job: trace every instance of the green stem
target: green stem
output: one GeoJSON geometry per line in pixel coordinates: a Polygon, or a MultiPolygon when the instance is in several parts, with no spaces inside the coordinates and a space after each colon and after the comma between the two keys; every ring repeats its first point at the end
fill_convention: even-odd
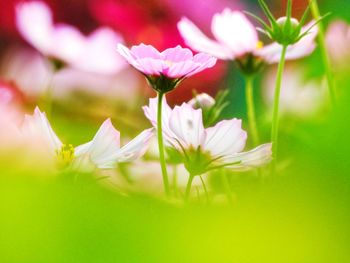
{"type": "MultiPolygon", "coordinates": [[[[327,83],[329,91],[332,104],[335,105],[336,101],[336,89],[332,71],[331,68],[329,56],[326,45],[325,40],[324,30],[322,21],[319,21],[318,26],[318,39],[323,63],[327,80],[327,83]]],[[[310,0],[311,10],[313,16],[316,21],[317,21],[321,18],[318,5],[316,0],[310,0]]]]}
{"type": "Polygon", "coordinates": [[[253,77],[249,76],[248,75],[245,79],[246,85],[246,99],[248,118],[249,126],[250,132],[251,132],[254,145],[257,145],[259,142],[259,137],[256,120],[253,90],[253,77]]]}
{"type": "Polygon", "coordinates": [[[208,205],[210,203],[210,199],[208,191],[204,181],[202,177],[203,176],[199,176],[204,190],[206,197],[208,205]]]}
{"type": "Polygon", "coordinates": [[[189,198],[190,193],[193,180],[194,179],[194,175],[190,174],[189,177],[186,188],[185,195],[185,202],[187,202],[189,198]]]}
{"type": "Polygon", "coordinates": [[[227,198],[230,205],[233,205],[233,201],[232,192],[228,176],[225,170],[226,169],[220,169],[220,173],[222,177],[222,181],[224,186],[227,198]]]}
{"type": "Polygon", "coordinates": [[[278,69],[276,79],[275,92],[274,96],[273,109],[272,126],[271,131],[272,153],[273,159],[271,169],[271,173],[274,174],[277,160],[278,139],[278,135],[279,113],[279,105],[281,88],[283,71],[284,71],[285,59],[285,57],[287,49],[287,45],[283,45],[280,61],[278,65],[278,69]]]}
{"type": "Polygon", "coordinates": [[[166,165],[164,149],[164,145],[162,129],[162,101],[164,94],[165,93],[159,92],[158,93],[158,98],[157,119],[157,132],[159,151],[159,155],[162,173],[164,188],[166,195],[169,196],[170,192],[169,182],[168,177],[166,165]]]}

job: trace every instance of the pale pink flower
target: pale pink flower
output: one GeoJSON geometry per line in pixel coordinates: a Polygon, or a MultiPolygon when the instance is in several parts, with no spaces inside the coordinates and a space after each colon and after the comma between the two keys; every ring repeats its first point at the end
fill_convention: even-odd
{"type": "MultiPolygon", "coordinates": [[[[163,107],[164,114],[162,121],[164,137],[168,146],[172,146],[187,157],[199,151],[204,158],[210,157],[206,165],[203,170],[209,170],[216,166],[227,166],[235,170],[243,170],[260,166],[268,162],[271,158],[271,143],[264,144],[250,151],[242,152],[246,144],[247,134],[241,127],[241,120],[237,119],[225,120],[218,122],[214,127],[204,128],[201,109],[195,109],[187,103],[184,103],[171,109],[164,98],[163,107]]],[[[146,116],[151,122],[154,127],[156,127],[157,121],[156,115],[157,109],[157,99],[152,97],[148,106],[143,107],[146,116]]]]}
{"type": "Polygon", "coordinates": [[[113,74],[123,69],[126,65],[120,56],[114,52],[115,46],[123,41],[122,37],[111,29],[104,27],[99,28],[93,32],[88,36],[84,36],[78,29],[72,26],[64,24],[54,24],[51,11],[45,3],[40,1],[33,1],[31,2],[24,2],[19,4],[16,9],[16,20],[18,29],[24,39],[44,55],[50,58],[53,58],[81,70],[105,74],[113,74]]]}
{"type": "Polygon", "coordinates": [[[182,79],[191,76],[204,70],[204,69],[213,67],[216,63],[216,59],[209,55],[202,53],[194,55],[192,53],[189,49],[178,46],[164,50],[163,52],[160,52],[152,46],[150,45],[141,44],[137,46],[134,46],[129,49],[121,44],[119,44],[118,49],[119,53],[135,68],[145,75],[150,76],[163,76],[172,79],[182,79]]]}
{"type": "Polygon", "coordinates": [[[332,60],[336,66],[343,66],[348,67],[348,61],[350,57],[350,52],[349,48],[350,42],[350,25],[340,20],[338,20],[331,23],[326,33],[326,40],[328,51],[332,60]]]}
{"type": "MultiPolygon", "coordinates": [[[[182,18],[178,23],[178,28],[187,45],[196,51],[210,54],[220,59],[227,60],[232,60],[239,59],[249,54],[262,59],[268,63],[275,63],[279,61],[282,49],[281,45],[274,43],[264,46],[259,39],[257,30],[242,12],[238,11],[233,11],[227,8],[220,13],[215,14],[212,19],[211,30],[215,39],[208,38],[193,22],[186,18],[182,18]]],[[[310,54],[315,48],[314,38],[317,34],[317,27],[313,27],[308,34],[295,44],[289,46],[287,50],[286,59],[296,59],[310,54]]],[[[303,27],[301,34],[311,27],[311,23],[303,27]]]]}
{"type": "Polygon", "coordinates": [[[33,115],[26,115],[23,123],[21,129],[24,136],[29,139],[34,139],[44,144],[47,148],[49,154],[65,160],[58,160],[63,161],[76,167],[85,166],[91,164],[102,169],[113,168],[119,162],[127,162],[132,161],[140,157],[144,154],[153,135],[153,129],[149,129],[144,131],[134,139],[124,146],[120,148],[120,133],[113,126],[110,119],[105,120],[92,140],[92,141],[79,146],[74,149],[71,145],[66,145],[62,143],[52,128],[45,114],[36,108],[33,115]]]}

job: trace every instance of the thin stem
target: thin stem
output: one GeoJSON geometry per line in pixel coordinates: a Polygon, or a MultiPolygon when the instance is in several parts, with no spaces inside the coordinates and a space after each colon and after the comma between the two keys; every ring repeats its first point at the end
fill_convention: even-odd
{"type": "Polygon", "coordinates": [[[276,79],[275,92],[274,96],[273,109],[273,115],[272,122],[271,135],[272,149],[272,153],[273,159],[271,169],[271,173],[274,174],[277,160],[278,139],[278,135],[279,113],[279,105],[281,88],[283,71],[284,71],[285,59],[286,52],[287,48],[287,45],[283,45],[280,61],[278,65],[278,69],[276,79]]]}
{"type": "Polygon", "coordinates": [[[226,169],[220,169],[220,172],[222,177],[222,181],[224,186],[228,201],[232,206],[233,204],[233,200],[231,188],[230,184],[229,179],[225,170],[226,169]]]}
{"type": "Polygon", "coordinates": [[[185,202],[187,202],[189,198],[190,193],[193,179],[194,179],[194,175],[190,174],[189,177],[186,188],[185,195],[185,202]]]}
{"type": "Polygon", "coordinates": [[[169,196],[170,192],[169,182],[168,177],[166,165],[164,149],[163,135],[162,130],[162,99],[164,95],[164,93],[159,92],[158,94],[158,98],[157,119],[157,132],[159,151],[159,155],[162,173],[164,188],[166,195],[169,196]]]}
{"type": "Polygon", "coordinates": [[[210,203],[210,199],[209,194],[207,190],[207,188],[203,179],[202,176],[199,176],[204,190],[206,197],[208,205],[210,203]]]}
{"type": "Polygon", "coordinates": [[[178,190],[177,179],[177,166],[175,163],[173,166],[173,189],[174,195],[176,198],[178,190]]]}
{"type": "MultiPolygon", "coordinates": [[[[328,87],[332,104],[335,105],[336,103],[336,89],[332,71],[331,68],[329,56],[326,46],[324,33],[323,22],[319,21],[318,26],[318,38],[322,59],[324,65],[327,82],[328,87]]],[[[311,10],[313,16],[316,21],[317,21],[321,19],[321,18],[318,5],[316,0],[310,0],[311,10]]]]}
{"type": "Polygon", "coordinates": [[[258,133],[256,119],[254,102],[253,87],[253,77],[249,76],[248,75],[245,79],[246,85],[246,99],[248,118],[249,126],[250,132],[251,132],[254,145],[257,145],[259,142],[259,135],[258,133]]]}

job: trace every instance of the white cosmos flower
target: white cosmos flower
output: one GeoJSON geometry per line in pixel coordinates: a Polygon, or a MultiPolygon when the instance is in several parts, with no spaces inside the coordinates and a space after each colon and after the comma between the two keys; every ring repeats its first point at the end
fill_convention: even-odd
{"type": "Polygon", "coordinates": [[[143,155],[147,149],[149,142],[153,135],[153,128],[144,131],[123,147],[120,147],[120,133],[114,127],[109,118],[103,122],[93,139],[89,142],[79,146],[74,149],[71,145],[67,145],[63,144],[53,130],[47,118],[45,113],[40,111],[38,107],[35,110],[33,115],[26,115],[22,127],[22,132],[27,138],[38,139],[47,146],[49,154],[53,155],[57,155],[58,158],[63,158],[63,161],[78,167],[92,164],[100,169],[114,168],[118,162],[129,162],[135,160],[143,155]]]}
{"type": "MultiPolygon", "coordinates": [[[[232,60],[239,59],[250,53],[255,57],[262,58],[266,63],[271,64],[279,62],[282,51],[282,46],[276,42],[263,46],[258,36],[258,32],[254,26],[242,12],[233,10],[226,8],[221,13],[217,13],[213,16],[211,24],[211,29],[214,39],[208,37],[190,20],[184,17],[179,21],[177,25],[180,33],[187,45],[196,51],[210,54],[219,59],[226,60],[232,60]]],[[[307,56],[312,53],[316,46],[314,40],[318,32],[317,26],[310,30],[308,34],[295,44],[291,45],[287,48],[286,59],[292,60],[307,56]]],[[[301,34],[309,30],[315,21],[312,21],[301,29],[301,34]]]]}
{"type": "MultiPolygon", "coordinates": [[[[176,106],[172,110],[164,98],[162,124],[164,136],[167,145],[175,148],[185,156],[185,161],[191,161],[194,157],[197,166],[202,166],[197,172],[202,173],[217,167],[226,166],[235,170],[244,170],[261,166],[270,161],[271,157],[271,143],[263,144],[252,150],[246,152],[242,152],[246,144],[247,134],[241,127],[241,120],[237,119],[224,120],[219,122],[214,127],[204,128],[201,109],[194,109],[189,103],[184,103],[180,106],[176,106]],[[197,160],[199,155],[203,157],[202,160],[197,160]]],[[[157,121],[157,98],[151,98],[148,106],[144,106],[143,109],[146,116],[151,122],[154,127],[156,127],[157,121]]]]}

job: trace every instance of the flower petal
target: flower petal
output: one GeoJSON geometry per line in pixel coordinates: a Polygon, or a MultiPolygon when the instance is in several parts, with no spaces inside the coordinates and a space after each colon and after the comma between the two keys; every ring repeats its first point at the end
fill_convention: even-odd
{"type": "Polygon", "coordinates": [[[141,133],[131,141],[120,149],[120,150],[112,155],[108,156],[99,162],[98,168],[114,168],[118,162],[128,162],[133,161],[141,157],[146,151],[149,145],[150,141],[154,134],[154,129],[152,128],[146,130],[141,133]]]}
{"type": "Polygon", "coordinates": [[[242,171],[247,170],[261,166],[271,161],[272,157],[272,148],[271,150],[272,145],[271,143],[267,143],[259,146],[247,152],[243,152],[231,155],[232,156],[225,156],[223,159],[219,160],[227,164],[230,169],[242,171]],[[238,164],[233,164],[236,163],[238,164]]]}
{"type": "Polygon", "coordinates": [[[225,46],[215,41],[210,39],[201,32],[199,28],[195,26],[193,22],[186,18],[182,18],[177,25],[179,31],[181,35],[184,39],[186,44],[194,50],[200,52],[208,53],[220,59],[228,60],[229,59],[233,59],[233,55],[231,51],[225,46]]]}
{"type": "Polygon", "coordinates": [[[28,136],[30,138],[38,139],[39,141],[43,141],[49,148],[51,153],[55,155],[55,151],[60,149],[62,147],[62,143],[58,137],[53,130],[47,118],[45,113],[40,111],[39,107],[36,107],[33,115],[25,115],[25,117],[22,125],[21,130],[24,136],[28,136]]]}
{"type": "Polygon", "coordinates": [[[79,146],[75,148],[75,155],[78,159],[88,157],[95,165],[99,167],[103,163],[104,159],[105,159],[119,151],[120,147],[120,133],[114,127],[110,119],[106,119],[101,126],[94,137],[93,140],[85,144],[79,146]]]}
{"type": "Polygon", "coordinates": [[[180,107],[176,105],[170,116],[169,123],[169,127],[176,137],[175,137],[181,144],[184,148],[188,148],[192,147],[196,148],[201,145],[202,145],[205,139],[205,132],[202,117],[202,113],[201,109],[193,109],[188,103],[183,103],[180,107]]]}
{"type": "MultiPolygon", "coordinates": [[[[169,119],[172,112],[172,110],[167,103],[166,98],[164,95],[162,102],[162,128],[164,137],[166,141],[166,143],[174,143],[172,138],[176,137],[169,127],[169,119]]],[[[158,97],[149,99],[149,105],[147,106],[143,106],[142,108],[146,117],[149,119],[153,127],[157,129],[157,117],[158,97]]]]}
{"type": "Polygon", "coordinates": [[[247,133],[241,128],[241,120],[235,119],[230,120],[225,120],[221,121],[214,126],[206,129],[206,137],[204,149],[210,152],[213,157],[225,156],[235,154],[243,150],[245,146],[247,137],[247,133]]]}
{"type": "Polygon", "coordinates": [[[227,8],[221,13],[215,14],[212,21],[212,31],[216,39],[221,43],[225,45],[230,48],[230,49],[236,57],[255,50],[258,42],[258,35],[256,30],[253,25],[242,12],[237,11],[233,11],[227,8]]]}
{"type": "Polygon", "coordinates": [[[41,52],[46,55],[48,55],[52,42],[52,35],[53,25],[52,16],[51,12],[49,8],[45,3],[37,1],[31,2],[25,2],[21,3],[16,6],[16,23],[19,31],[24,38],[32,45],[41,52]]]}

